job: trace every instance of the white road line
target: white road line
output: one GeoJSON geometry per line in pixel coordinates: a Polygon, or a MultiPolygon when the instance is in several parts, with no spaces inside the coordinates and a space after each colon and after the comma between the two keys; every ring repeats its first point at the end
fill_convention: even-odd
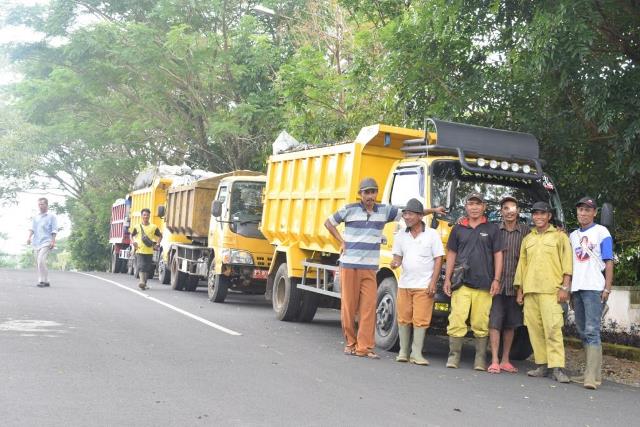
{"type": "Polygon", "coordinates": [[[166,307],[177,312],[204,324],[211,327],[233,336],[241,336],[242,334],[212,322],[186,311],[139,291],[128,287],[117,282],[98,276],[86,273],[78,272],[80,274],[104,281],[117,286],[123,289],[143,297],[149,300],[166,307]]]}

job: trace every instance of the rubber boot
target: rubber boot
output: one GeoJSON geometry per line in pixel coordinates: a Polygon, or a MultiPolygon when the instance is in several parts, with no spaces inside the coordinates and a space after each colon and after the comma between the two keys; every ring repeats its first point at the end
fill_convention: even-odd
{"type": "Polygon", "coordinates": [[[139,272],[139,282],[138,286],[141,290],[145,290],[146,288],[147,277],[148,273],[144,272],[139,272]]]}
{"type": "Polygon", "coordinates": [[[475,349],[474,370],[482,371],[486,371],[486,355],[487,351],[488,337],[475,337],[475,349]]]}
{"type": "MultiPolygon", "coordinates": [[[[601,346],[596,346],[599,350],[597,353],[597,361],[600,369],[597,369],[595,382],[596,386],[600,386],[602,382],[602,367],[601,369],[602,361],[602,355],[601,346]]],[[[582,384],[584,384],[585,378],[585,371],[582,374],[575,376],[570,377],[571,382],[582,384]]],[[[585,360],[587,360],[586,354],[587,350],[586,350],[588,346],[585,346],[585,360]]],[[[586,367],[585,370],[586,372],[586,367]]]]}
{"type": "Polygon", "coordinates": [[[399,330],[399,334],[400,348],[398,356],[396,358],[396,362],[408,362],[409,358],[409,346],[411,338],[411,333],[412,325],[398,325],[399,330]]]}
{"type": "Polygon", "coordinates": [[[584,375],[584,388],[595,390],[601,384],[602,356],[602,350],[601,346],[588,345],[585,346],[586,356],[586,365],[584,375]]]}
{"type": "Polygon", "coordinates": [[[413,328],[413,338],[412,349],[410,357],[410,362],[419,365],[429,365],[429,361],[423,357],[422,352],[423,347],[426,334],[427,328],[413,328]]]}
{"type": "Polygon", "coordinates": [[[446,368],[457,368],[459,367],[464,337],[449,337],[449,348],[450,346],[449,355],[446,364],[446,368]]]}

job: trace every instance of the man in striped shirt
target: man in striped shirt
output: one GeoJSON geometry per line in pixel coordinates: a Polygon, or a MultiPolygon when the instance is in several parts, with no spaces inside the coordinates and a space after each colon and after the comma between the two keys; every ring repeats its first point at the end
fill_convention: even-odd
{"type": "MultiPolygon", "coordinates": [[[[373,178],[365,178],[360,182],[359,191],[361,202],[346,205],[328,218],[325,222],[325,226],[333,237],[340,243],[341,251],[340,263],[341,293],[341,321],[346,345],[343,353],[376,359],[380,357],[374,352],[375,340],[376,297],[377,290],[376,273],[379,267],[380,244],[385,223],[399,220],[403,213],[395,206],[376,203],[379,187],[373,178]],[[345,223],[344,237],[336,228],[341,222],[345,223]],[[359,317],[357,334],[355,326],[356,315],[359,317]]],[[[425,209],[425,214],[445,212],[443,207],[433,209],[425,209]]]]}
{"type": "Polygon", "coordinates": [[[504,246],[503,257],[503,268],[500,293],[494,296],[489,317],[489,331],[491,346],[492,362],[488,369],[488,373],[499,373],[503,371],[516,374],[517,370],[510,362],[509,355],[513,341],[515,329],[523,324],[523,317],[522,308],[517,304],[513,285],[513,281],[519,257],[522,240],[530,231],[529,227],[524,224],[518,222],[520,210],[517,200],[513,197],[507,196],[500,201],[501,216],[503,220],[499,227],[504,246]],[[503,342],[502,356],[499,360],[499,350],[501,334],[503,342]]]}

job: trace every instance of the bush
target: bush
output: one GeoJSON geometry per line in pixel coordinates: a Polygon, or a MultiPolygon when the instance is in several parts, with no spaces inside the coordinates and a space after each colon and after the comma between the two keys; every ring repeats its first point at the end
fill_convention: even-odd
{"type": "Polygon", "coordinates": [[[614,284],[618,286],[636,286],[640,285],[640,246],[629,246],[622,249],[616,256],[614,267],[614,284]]]}
{"type": "MultiPolygon", "coordinates": [[[[622,329],[615,321],[609,320],[604,324],[602,325],[601,334],[601,338],[602,342],[633,347],[640,348],[640,325],[636,324],[630,326],[629,329],[622,329]]],[[[563,331],[566,336],[571,336],[580,339],[577,329],[574,323],[565,324],[563,331]]]]}

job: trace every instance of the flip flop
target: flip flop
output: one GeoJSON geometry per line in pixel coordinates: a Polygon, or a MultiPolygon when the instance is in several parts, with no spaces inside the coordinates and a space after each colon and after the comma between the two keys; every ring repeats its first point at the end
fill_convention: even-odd
{"type": "Polygon", "coordinates": [[[355,348],[347,346],[348,347],[345,347],[343,351],[345,355],[355,355],[355,348]]]}
{"type": "Polygon", "coordinates": [[[380,355],[379,357],[375,352],[371,351],[367,352],[369,353],[363,354],[355,353],[356,356],[361,357],[365,357],[371,359],[380,359],[380,355]]]}
{"type": "Polygon", "coordinates": [[[499,365],[499,368],[504,371],[510,373],[517,373],[518,371],[518,369],[510,363],[508,361],[507,363],[503,363],[499,365]]]}
{"type": "Polygon", "coordinates": [[[492,374],[498,374],[501,372],[501,368],[499,364],[495,363],[493,363],[488,367],[487,372],[488,372],[492,374]]]}

